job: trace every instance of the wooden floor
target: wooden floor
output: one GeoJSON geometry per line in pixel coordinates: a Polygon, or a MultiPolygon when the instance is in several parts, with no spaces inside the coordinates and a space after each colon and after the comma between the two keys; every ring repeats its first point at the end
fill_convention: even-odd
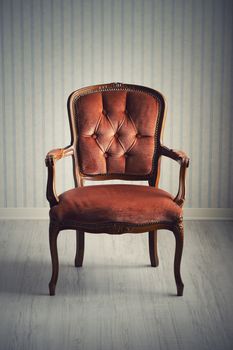
{"type": "Polygon", "coordinates": [[[185,221],[185,246],[182,264],[182,273],[185,286],[183,297],[177,297],[173,273],[174,236],[168,231],[159,231],[159,248],[160,264],[158,268],[149,267],[149,256],[147,242],[147,234],[114,236],[86,234],[86,249],[83,268],[76,269],[73,265],[75,249],[75,231],[64,231],[59,235],[60,271],[56,297],[49,297],[47,287],[51,270],[48,243],[48,221],[1,221],[0,226],[0,350],[48,349],[119,350],[169,349],[176,350],[233,349],[233,222],[203,222],[185,221]]]}

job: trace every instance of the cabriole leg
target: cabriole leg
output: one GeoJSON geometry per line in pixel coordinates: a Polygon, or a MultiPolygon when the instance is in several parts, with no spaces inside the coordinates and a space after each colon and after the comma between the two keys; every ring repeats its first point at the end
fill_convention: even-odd
{"type": "Polygon", "coordinates": [[[177,294],[178,296],[182,296],[183,294],[184,285],[180,274],[180,268],[182,255],[183,247],[184,233],[183,222],[181,222],[174,227],[173,232],[175,236],[176,244],[175,250],[174,267],[174,272],[177,289],[177,294]]]}
{"type": "Polygon", "coordinates": [[[76,234],[76,250],[75,263],[75,267],[81,267],[83,263],[84,253],[84,248],[85,236],[84,232],[78,231],[77,229],[76,234]]]}
{"type": "Polygon", "coordinates": [[[49,230],[49,240],[51,257],[52,265],[52,274],[51,279],[49,283],[49,291],[51,296],[55,295],[55,290],[58,277],[59,268],[59,264],[57,248],[57,238],[59,233],[59,229],[57,227],[50,223],[49,230]]]}
{"type": "Polygon", "coordinates": [[[157,247],[157,230],[154,230],[149,232],[149,250],[151,266],[153,267],[157,267],[159,265],[159,261],[157,247]]]}

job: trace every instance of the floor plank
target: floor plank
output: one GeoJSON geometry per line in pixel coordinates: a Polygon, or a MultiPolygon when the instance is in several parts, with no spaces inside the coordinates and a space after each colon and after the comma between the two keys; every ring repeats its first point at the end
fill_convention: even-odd
{"type": "Polygon", "coordinates": [[[83,268],[76,269],[74,265],[75,231],[63,231],[59,237],[60,273],[55,297],[48,297],[48,283],[51,271],[51,267],[48,243],[48,222],[44,221],[0,221],[0,350],[24,349],[57,349],[108,350],[133,349],[216,350],[233,348],[233,237],[232,222],[206,221],[189,221],[185,223],[185,246],[182,264],[182,274],[185,285],[184,296],[180,298],[175,296],[176,289],[173,275],[174,237],[169,231],[159,231],[158,239],[160,263],[159,268],[150,268],[147,234],[114,236],[86,234],[86,248],[83,268]]]}

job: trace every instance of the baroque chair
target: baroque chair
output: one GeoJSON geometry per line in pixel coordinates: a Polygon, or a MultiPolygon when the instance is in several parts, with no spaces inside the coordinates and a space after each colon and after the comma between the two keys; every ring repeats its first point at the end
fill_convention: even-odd
{"type": "Polygon", "coordinates": [[[57,246],[57,238],[60,231],[68,229],[76,229],[76,246],[75,267],[81,267],[83,262],[85,232],[116,234],[149,232],[149,253],[151,266],[157,267],[159,263],[157,251],[157,230],[164,229],[172,231],[175,237],[174,273],[178,296],[182,296],[184,287],[180,273],[180,268],[183,246],[183,225],[182,208],[185,197],[185,173],[190,161],[185,153],[165,147],[161,142],[166,110],[166,101],[161,93],[148,87],[119,83],[111,83],[82,88],[75,91],[70,95],[67,103],[71,135],[71,142],[69,146],[51,151],[46,156],[45,162],[48,169],[47,198],[50,204],[50,215],[49,238],[52,266],[52,274],[49,286],[50,295],[55,295],[55,290],[58,277],[59,264],[57,246]],[[159,181],[161,156],[168,157],[178,162],[180,167],[178,194],[174,197],[164,190],[158,188],[159,181]],[[72,156],[75,188],[67,191],[58,196],[55,187],[55,162],[66,156],[72,156]],[[149,186],[126,184],[112,184],[89,186],[83,186],[85,179],[92,180],[109,180],[114,179],[123,180],[148,181],[149,186]]]}

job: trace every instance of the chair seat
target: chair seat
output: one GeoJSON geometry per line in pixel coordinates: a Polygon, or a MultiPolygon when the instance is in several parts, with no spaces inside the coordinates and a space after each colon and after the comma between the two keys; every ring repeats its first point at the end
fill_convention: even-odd
{"type": "Polygon", "coordinates": [[[79,225],[92,225],[115,224],[144,225],[152,223],[173,223],[182,219],[182,209],[173,201],[173,197],[170,194],[163,190],[148,186],[118,184],[116,185],[101,185],[81,187],[66,191],[59,196],[59,203],[50,209],[50,218],[61,225],[72,228],[75,224],[79,225]]]}

